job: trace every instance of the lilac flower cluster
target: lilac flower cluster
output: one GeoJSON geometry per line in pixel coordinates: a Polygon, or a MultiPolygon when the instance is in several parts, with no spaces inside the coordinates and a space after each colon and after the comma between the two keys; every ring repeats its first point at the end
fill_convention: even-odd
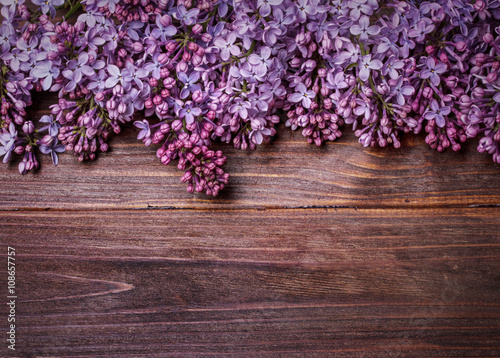
{"type": "Polygon", "coordinates": [[[35,150],[51,155],[54,165],[58,163],[57,152],[70,151],[80,160],[95,159],[98,152],[108,150],[107,139],[121,131],[122,125],[131,122],[139,129],[138,137],[146,146],[157,145],[157,157],[165,164],[176,161],[188,190],[215,195],[228,183],[228,175],[222,168],[226,160],[222,152],[211,149],[213,141],[221,141],[243,150],[252,149],[272,139],[283,112],[288,128],[299,129],[309,142],[317,145],[339,138],[344,125],[350,126],[363,146],[400,146],[403,133],[427,132],[426,141],[431,148],[442,151],[449,147],[456,151],[467,138],[480,137],[478,150],[492,155],[495,162],[500,163],[500,3],[496,0],[476,0],[472,3],[459,0],[415,1],[384,0],[81,0],[36,0],[28,7],[23,0],[0,0],[2,5],[0,94],[2,101],[0,125],[0,154],[5,162],[15,154],[23,156],[19,169],[21,174],[38,167],[35,150]],[[31,105],[31,91],[57,92],[60,100],[36,124],[26,119],[26,107],[31,105]],[[59,7],[70,7],[68,15],[58,22],[52,19],[59,7]],[[80,14],[71,15],[81,7],[80,14]]]}

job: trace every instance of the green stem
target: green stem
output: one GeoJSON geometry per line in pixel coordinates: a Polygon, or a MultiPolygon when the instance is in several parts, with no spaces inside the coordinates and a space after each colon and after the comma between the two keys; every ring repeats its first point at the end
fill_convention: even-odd
{"type": "Polygon", "coordinates": [[[65,16],[66,20],[68,18],[72,15],[78,10],[82,7],[81,1],[80,3],[79,0],[76,4],[71,7],[69,11],[65,16]]]}

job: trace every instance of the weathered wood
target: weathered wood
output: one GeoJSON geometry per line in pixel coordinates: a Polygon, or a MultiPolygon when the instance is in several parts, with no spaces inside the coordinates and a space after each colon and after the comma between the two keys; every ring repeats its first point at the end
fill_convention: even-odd
{"type": "Polygon", "coordinates": [[[306,357],[500,357],[500,208],[431,209],[369,209],[207,210],[47,211],[3,212],[0,218],[0,242],[16,247],[18,254],[18,312],[20,352],[34,356],[125,357],[201,357],[205,356],[306,357]]]}

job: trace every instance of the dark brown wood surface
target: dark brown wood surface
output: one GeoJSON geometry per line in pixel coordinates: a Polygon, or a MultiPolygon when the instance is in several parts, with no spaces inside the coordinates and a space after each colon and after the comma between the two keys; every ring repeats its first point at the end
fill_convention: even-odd
{"type": "MultiPolygon", "coordinates": [[[[187,193],[175,166],[162,166],[154,156],[155,150],[134,141],[134,128],[112,140],[112,150],[91,163],[80,163],[69,154],[61,154],[59,167],[53,167],[45,157],[40,171],[20,177],[15,164],[0,166],[0,237],[5,269],[7,246],[16,247],[18,299],[16,303],[17,341],[15,355],[7,350],[6,334],[2,334],[0,357],[455,357],[500,357],[500,166],[493,164],[489,156],[476,153],[474,141],[458,153],[437,153],[427,148],[421,137],[407,138],[402,149],[361,148],[352,134],[319,148],[306,144],[301,135],[280,127],[280,135],[270,144],[248,154],[219,144],[227,155],[230,184],[217,199],[187,193]]],[[[35,107],[37,117],[46,112],[47,104],[41,100],[35,107]]],[[[2,333],[7,326],[6,304],[2,304],[2,333]]],[[[5,302],[6,269],[0,281],[5,302]]]]}

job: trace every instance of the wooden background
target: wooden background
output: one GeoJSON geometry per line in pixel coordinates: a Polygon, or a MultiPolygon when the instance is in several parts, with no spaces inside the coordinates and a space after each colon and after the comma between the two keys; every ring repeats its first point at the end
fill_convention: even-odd
{"type": "MultiPolygon", "coordinates": [[[[474,141],[460,152],[439,154],[427,148],[422,137],[407,138],[402,149],[361,148],[352,134],[319,148],[307,144],[300,134],[281,128],[275,141],[249,154],[220,145],[227,155],[230,184],[217,199],[187,193],[175,166],[164,167],[155,157],[155,148],[147,148],[136,141],[133,127],[110,143],[113,150],[91,163],[78,163],[72,155],[62,154],[57,169],[44,157],[42,170],[20,177],[16,163],[0,166],[0,235],[5,269],[7,245],[17,248],[17,350],[14,356],[8,350],[3,333],[0,356],[41,357],[59,356],[84,357],[500,357],[500,165],[494,165],[489,156],[476,153],[474,141]]],[[[36,103],[34,119],[47,112],[47,99],[36,103]]],[[[2,330],[7,326],[6,305],[2,305],[2,330]]],[[[5,297],[6,270],[0,280],[5,297]]]]}

